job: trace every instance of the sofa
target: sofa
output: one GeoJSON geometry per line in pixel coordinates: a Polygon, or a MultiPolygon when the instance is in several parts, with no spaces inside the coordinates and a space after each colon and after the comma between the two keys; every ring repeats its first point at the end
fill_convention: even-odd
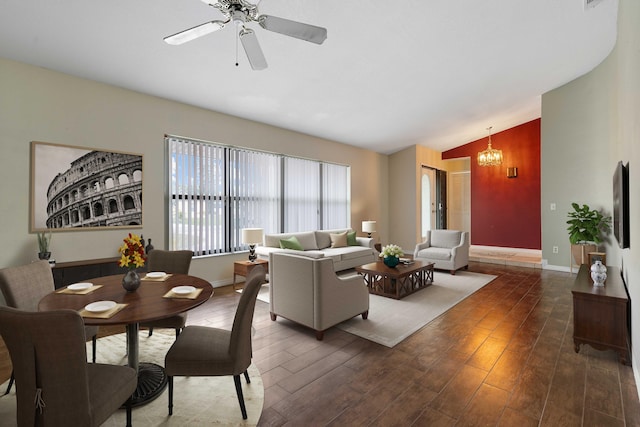
{"type": "Polygon", "coordinates": [[[280,252],[302,255],[315,259],[328,258],[333,261],[334,271],[338,272],[376,261],[376,256],[373,239],[364,237],[355,237],[355,231],[348,229],[339,229],[335,230],[322,230],[288,233],[265,234],[262,245],[256,246],[255,251],[259,259],[268,260],[271,253],[280,252]]]}
{"type": "Polygon", "coordinates": [[[454,230],[429,230],[427,233],[424,241],[416,245],[414,252],[414,259],[422,260],[434,263],[434,269],[449,270],[452,275],[455,275],[456,271],[462,268],[468,269],[469,253],[469,232],[454,230]]]}
{"type": "Polygon", "coordinates": [[[275,321],[280,316],[315,330],[317,339],[322,341],[325,330],[339,323],[359,315],[367,319],[369,307],[369,292],[361,275],[342,277],[337,276],[331,259],[327,257],[315,258],[283,252],[271,252],[269,260],[269,272],[270,312],[271,320],[275,321]]]}

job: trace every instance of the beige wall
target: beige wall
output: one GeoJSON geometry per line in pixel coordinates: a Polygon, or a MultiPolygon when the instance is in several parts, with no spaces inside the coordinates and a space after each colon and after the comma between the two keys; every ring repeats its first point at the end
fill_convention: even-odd
{"type": "MultiPolygon", "coordinates": [[[[385,221],[387,198],[387,156],[345,145],[237,118],[11,61],[0,59],[0,133],[2,152],[0,159],[0,186],[3,202],[0,207],[3,246],[0,250],[0,268],[30,262],[37,258],[37,245],[35,235],[29,233],[29,154],[30,140],[139,153],[144,155],[143,196],[143,229],[132,229],[153,240],[155,248],[165,247],[165,152],[163,138],[166,133],[350,165],[352,173],[352,227],[360,232],[360,221],[370,218],[378,219],[380,234],[386,236],[385,221]]],[[[51,246],[52,256],[59,262],[117,256],[117,249],[128,230],[115,230],[54,232],[51,246]]],[[[194,259],[191,272],[210,281],[215,285],[230,283],[232,275],[232,261],[247,257],[243,254],[194,259]]]]}
{"type": "Polygon", "coordinates": [[[618,20],[618,41],[611,55],[590,73],[542,96],[542,196],[543,258],[548,260],[550,264],[569,265],[569,244],[566,229],[566,215],[572,200],[612,212],[612,176],[616,163],[621,160],[630,165],[630,186],[631,248],[620,250],[612,235],[606,247],[608,264],[621,267],[627,284],[632,304],[632,355],[636,384],[640,387],[640,372],[637,367],[640,362],[640,312],[632,301],[640,301],[640,113],[640,28],[640,3],[636,0],[620,0],[618,20]],[[552,253],[552,245],[560,246],[560,253],[556,258],[552,253]],[[549,211],[549,202],[557,203],[558,211],[549,211]]]}

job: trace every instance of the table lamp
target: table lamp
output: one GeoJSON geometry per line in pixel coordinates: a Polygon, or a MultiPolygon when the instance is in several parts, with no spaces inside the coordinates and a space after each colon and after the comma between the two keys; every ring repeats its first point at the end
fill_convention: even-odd
{"type": "Polygon", "coordinates": [[[257,243],[262,243],[263,239],[263,228],[244,228],[241,230],[242,234],[241,237],[242,243],[249,245],[249,262],[255,262],[257,257],[255,254],[255,247],[257,243]]]}
{"type": "Polygon", "coordinates": [[[367,233],[368,234],[368,238],[372,238],[371,233],[375,232],[376,225],[376,221],[366,220],[367,221],[362,221],[362,231],[367,233]]]}

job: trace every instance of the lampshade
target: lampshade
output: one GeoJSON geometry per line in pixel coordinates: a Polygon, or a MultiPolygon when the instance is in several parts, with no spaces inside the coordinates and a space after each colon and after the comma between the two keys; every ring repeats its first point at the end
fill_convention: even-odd
{"type": "Polygon", "coordinates": [[[262,243],[263,239],[263,228],[244,228],[241,230],[242,234],[241,237],[242,243],[254,245],[255,244],[262,243]]]}
{"type": "Polygon", "coordinates": [[[477,157],[478,165],[483,166],[496,166],[502,164],[503,160],[502,150],[493,149],[491,145],[491,127],[487,128],[489,132],[489,136],[488,145],[487,149],[478,153],[477,157]]]}
{"type": "Polygon", "coordinates": [[[362,231],[364,232],[371,233],[377,231],[375,230],[376,226],[376,221],[366,220],[368,221],[362,221],[362,231]]]}

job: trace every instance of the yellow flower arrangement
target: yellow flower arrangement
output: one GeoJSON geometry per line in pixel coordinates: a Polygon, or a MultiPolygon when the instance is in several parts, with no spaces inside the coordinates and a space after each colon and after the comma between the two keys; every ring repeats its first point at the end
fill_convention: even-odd
{"type": "Polygon", "coordinates": [[[118,263],[120,267],[126,267],[131,269],[143,267],[146,260],[145,250],[142,244],[140,236],[135,234],[129,233],[127,237],[123,239],[123,243],[117,251],[122,255],[118,263]]]}

